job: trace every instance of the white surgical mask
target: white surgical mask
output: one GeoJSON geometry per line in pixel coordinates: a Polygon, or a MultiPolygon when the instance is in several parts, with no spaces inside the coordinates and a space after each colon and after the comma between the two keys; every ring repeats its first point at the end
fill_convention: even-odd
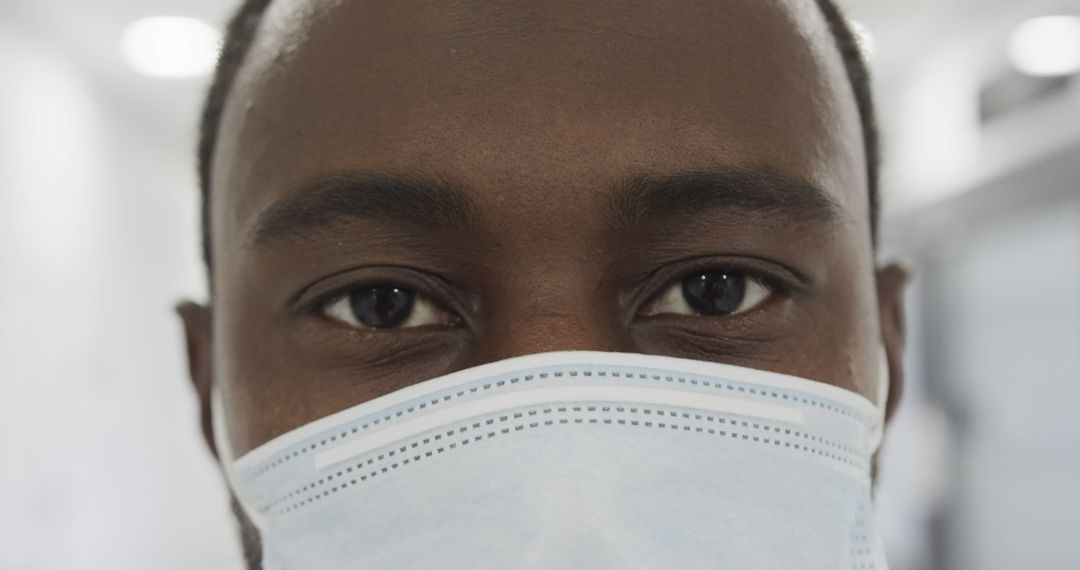
{"type": "MultiPolygon", "coordinates": [[[[270,570],[572,568],[591,569],[661,568],[800,569],[886,569],[871,511],[871,459],[881,440],[883,408],[854,393],[819,382],[752,369],[668,357],[598,352],[555,352],[500,361],[419,383],[319,420],[285,434],[233,461],[224,437],[217,438],[227,478],[241,506],[261,533],[264,568],[270,570]]],[[[218,434],[225,431],[220,402],[214,402],[218,434]]],[[[885,374],[879,392],[887,393],[885,374]]]]}

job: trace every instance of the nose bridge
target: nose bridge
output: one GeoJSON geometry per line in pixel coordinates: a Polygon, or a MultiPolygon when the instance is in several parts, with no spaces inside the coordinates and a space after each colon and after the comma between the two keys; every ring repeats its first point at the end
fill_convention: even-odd
{"type": "Polygon", "coordinates": [[[596,278],[595,272],[580,267],[578,271],[531,271],[524,279],[506,283],[486,313],[480,338],[471,359],[479,363],[544,352],[571,350],[610,351],[630,351],[629,342],[616,305],[596,278]]]}
{"type": "Polygon", "coordinates": [[[565,350],[626,351],[625,343],[610,324],[597,322],[590,316],[564,313],[539,315],[498,325],[491,330],[492,334],[480,343],[481,356],[486,362],[530,354],[565,350]]]}

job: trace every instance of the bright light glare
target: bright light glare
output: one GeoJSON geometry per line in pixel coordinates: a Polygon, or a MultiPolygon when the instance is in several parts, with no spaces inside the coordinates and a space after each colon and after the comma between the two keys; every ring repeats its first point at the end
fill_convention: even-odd
{"type": "Polygon", "coordinates": [[[1080,17],[1072,16],[1046,16],[1028,20],[1019,25],[1012,34],[1009,41],[1009,56],[1012,62],[1021,72],[1036,76],[1060,76],[1073,74],[1080,71],[1080,17]]]}
{"type": "Polygon", "coordinates": [[[220,47],[221,33],[211,25],[194,18],[171,16],[160,16],[141,19],[129,25],[123,35],[123,52],[130,66],[144,75],[162,78],[181,78],[202,76],[211,72],[216,64],[220,47]]]}
{"type": "Polygon", "coordinates": [[[856,38],[857,42],[865,60],[872,61],[876,53],[876,44],[874,36],[870,29],[866,25],[859,21],[855,20],[849,20],[850,26],[856,38]]]}

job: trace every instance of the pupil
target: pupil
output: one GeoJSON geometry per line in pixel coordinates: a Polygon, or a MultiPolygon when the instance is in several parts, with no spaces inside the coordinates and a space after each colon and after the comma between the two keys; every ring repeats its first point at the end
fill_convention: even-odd
{"type": "Polygon", "coordinates": [[[684,279],[682,283],[682,290],[685,301],[695,312],[706,315],[728,315],[734,313],[741,305],[745,297],[746,289],[746,280],[745,276],[724,272],[712,272],[692,275],[684,279]]]}
{"type": "Polygon", "coordinates": [[[350,295],[350,304],[356,320],[365,326],[373,328],[388,328],[400,325],[410,316],[415,299],[414,293],[392,286],[376,286],[359,291],[350,295]]]}

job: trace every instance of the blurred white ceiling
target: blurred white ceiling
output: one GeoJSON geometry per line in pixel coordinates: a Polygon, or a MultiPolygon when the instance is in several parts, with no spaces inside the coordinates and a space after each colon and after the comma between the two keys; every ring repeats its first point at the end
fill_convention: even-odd
{"type": "Polygon", "coordinates": [[[127,26],[140,18],[163,15],[195,17],[222,28],[239,2],[235,0],[54,0],[3,0],[0,4],[0,17],[9,29],[19,31],[51,45],[54,49],[77,59],[76,63],[91,75],[91,80],[110,98],[132,115],[164,145],[189,146],[195,127],[194,123],[208,79],[162,80],[143,76],[131,69],[122,57],[122,34],[127,26]]]}

